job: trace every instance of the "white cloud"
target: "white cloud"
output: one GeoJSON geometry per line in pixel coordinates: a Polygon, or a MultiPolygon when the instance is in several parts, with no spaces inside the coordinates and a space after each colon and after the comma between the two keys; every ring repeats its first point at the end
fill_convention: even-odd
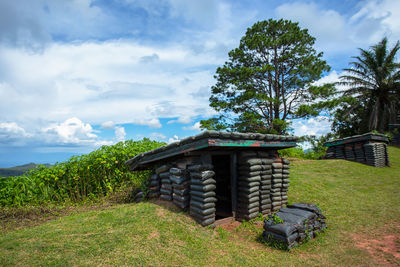
{"type": "Polygon", "coordinates": [[[115,138],[118,142],[122,141],[126,141],[125,140],[126,135],[125,128],[120,126],[116,126],[115,129],[115,138]]]}
{"type": "Polygon", "coordinates": [[[334,10],[326,8],[314,2],[309,2],[305,3],[301,2],[286,3],[279,6],[275,10],[277,16],[299,22],[300,26],[308,29],[311,35],[316,37],[316,44],[319,51],[323,51],[330,55],[329,57],[336,61],[338,53],[348,53],[354,53],[356,47],[360,47],[365,48],[378,42],[385,36],[389,36],[393,40],[400,40],[400,2],[389,0],[378,1],[374,0],[360,1],[355,8],[359,10],[352,16],[348,16],[341,14],[334,10]]]}
{"type": "Polygon", "coordinates": [[[185,130],[190,130],[201,131],[200,126],[200,122],[196,122],[194,125],[186,127],[186,126],[182,128],[185,130]]]}
{"type": "Polygon", "coordinates": [[[156,140],[160,140],[158,141],[165,140],[167,138],[164,134],[155,132],[154,132],[150,134],[150,138],[156,140]]]}
{"type": "Polygon", "coordinates": [[[79,118],[73,117],[61,123],[52,125],[43,129],[43,133],[44,133],[46,137],[48,142],[53,143],[53,142],[57,143],[66,144],[74,144],[78,145],[83,144],[94,143],[98,136],[92,132],[93,130],[90,124],[82,122],[79,118]]]}
{"type": "Polygon", "coordinates": [[[299,2],[283,4],[276,8],[276,12],[277,16],[297,22],[299,22],[301,27],[309,29],[311,35],[315,37],[320,50],[322,48],[332,50],[341,50],[347,39],[346,28],[346,21],[344,17],[340,15],[337,11],[329,9],[324,9],[312,2],[307,3],[299,2]],[[339,47],[338,44],[342,44],[339,47]]]}
{"type": "Polygon", "coordinates": [[[296,136],[313,135],[317,137],[324,135],[330,132],[331,122],[329,121],[329,117],[323,116],[317,116],[319,117],[307,119],[309,120],[304,119],[292,120],[292,125],[294,129],[294,133],[296,136]]]}
{"type": "Polygon", "coordinates": [[[384,0],[382,1],[370,0],[359,2],[360,10],[350,18],[350,23],[355,26],[353,38],[356,40],[365,40],[369,43],[375,43],[381,40],[385,35],[395,40],[400,39],[400,1],[384,0]]]}
{"type": "Polygon", "coordinates": [[[178,136],[176,135],[172,136],[174,137],[168,139],[168,143],[171,143],[176,142],[180,140],[178,136]]]}
{"type": "Polygon", "coordinates": [[[161,128],[162,126],[162,125],[158,119],[154,118],[153,119],[147,120],[141,119],[135,120],[134,119],[133,124],[140,125],[149,126],[151,128],[161,128]]]}
{"type": "Polygon", "coordinates": [[[107,121],[101,124],[101,129],[107,129],[111,130],[115,128],[115,123],[112,121],[107,121]]]}
{"type": "Polygon", "coordinates": [[[318,86],[329,83],[334,83],[339,82],[340,79],[338,78],[343,74],[339,74],[334,70],[327,75],[323,77],[317,81],[316,81],[312,84],[318,86]]]}

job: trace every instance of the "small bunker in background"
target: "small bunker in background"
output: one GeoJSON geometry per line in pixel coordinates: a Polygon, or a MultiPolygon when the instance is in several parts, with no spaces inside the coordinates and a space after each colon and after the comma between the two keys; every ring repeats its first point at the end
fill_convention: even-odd
{"type": "Polygon", "coordinates": [[[198,135],[186,138],[180,141],[140,154],[126,162],[131,171],[150,169],[154,170],[149,182],[149,197],[159,197],[164,200],[173,201],[178,207],[189,210],[190,215],[203,226],[213,224],[217,219],[232,218],[239,220],[256,218],[259,213],[267,214],[277,210],[287,203],[287,195],[289,184],[289,161],[279,157],[277,150],[296,146],[297,137],[265,134],[207,131],[198,135]]]}
{"type": "Polygon", "coordinates": [[[353,136],[342,139],[326,142],[324,146],[328,147],[325,157],[327,159],[343,159],[348,160],[355,161],[376,167],[381,167],[390,166],[389,161],[387,149],[387,145],[389,142],[388,137],[382,134],[367,133],[367,134],[353,136]]]}

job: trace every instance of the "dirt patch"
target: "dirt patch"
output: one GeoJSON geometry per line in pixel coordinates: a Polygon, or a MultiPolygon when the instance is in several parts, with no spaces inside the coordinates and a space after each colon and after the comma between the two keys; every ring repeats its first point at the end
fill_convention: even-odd
{"type": "Polygon", "coordinates": [[[155,231],[151,233],[150,234],[148,237],[148,239],[157,239],[160,235],[161,234],[157,231],[155,231]]]}
{"type": "Polygon", "coordinates": [[[357,247],[362,249],[368,252],[377,262],[385,265],[394,266],[400,266],[400,224],[395,227],[399,230],[389,234],[382,234],[380,238],[372,238],[364,234],[357,234],[353,235],[355,242],[357,247]]]}
{"type": "Polygon", "coordinates": [[[235,230],[242,224],[238,221],[231,221],[233,222],[223,224],[219,226],[217,226],[231,233],[235,232],[235,230]]]}

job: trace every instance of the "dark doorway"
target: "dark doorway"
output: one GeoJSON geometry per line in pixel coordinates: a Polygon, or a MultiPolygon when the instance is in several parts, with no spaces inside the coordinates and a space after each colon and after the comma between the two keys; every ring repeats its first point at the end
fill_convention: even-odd
{"type": "Polygon", "coordinates": [[[220,219],[233,216],[232,209],[231,181],[231,159],[230,155],[212,155],[212,163],[214,167],[213,169],[216,173],[215,177],[216,181],[216,196],[217,200],[216,205],[216,220],[220,219]]]}

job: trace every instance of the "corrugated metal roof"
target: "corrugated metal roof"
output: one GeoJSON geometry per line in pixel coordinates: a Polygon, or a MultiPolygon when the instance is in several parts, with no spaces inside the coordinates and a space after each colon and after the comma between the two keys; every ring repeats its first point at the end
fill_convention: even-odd
{"type": "Polygon", "coordinates": [[[257,148],[266,149],[281,149],[295,147],[298,137],[267,134],[251,133],[223,132],[211,131],[205,131],[196,136],[192,136],[159,148],[140,154],[129,160],[125,164],[129,166],[131,171],[143,169],[156,162],[162,160],[192,151],[208,149],[216,150],[229,149],[257,148]]]}

